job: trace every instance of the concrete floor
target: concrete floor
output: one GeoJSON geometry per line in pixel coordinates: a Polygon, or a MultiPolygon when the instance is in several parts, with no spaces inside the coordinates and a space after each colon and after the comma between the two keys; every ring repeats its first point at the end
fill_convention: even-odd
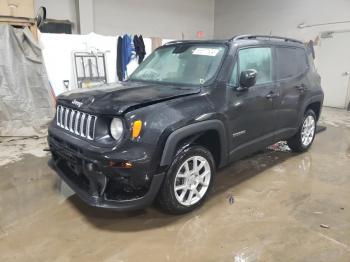
{"type": "Polygon", "coordinates": [[[88,207],[69,190],[47,166],[48,156],[42,150],[45,146],[45,139],[32,140],[2,141],[0,145],[0,261],[190,261],[336,261],[350,261],[350,112],[331,109],[324,109],[321,122],[327,126],[327,130],[317,135],[314,144],[309,152],[298,155],[277,150],[268,150],[232,164],[219,172],[215,182],[214,191],[204,206],[192,213],[181,216],[169,216],[152,207],[143,211],[127,213],[117,213],[88,207]]]}

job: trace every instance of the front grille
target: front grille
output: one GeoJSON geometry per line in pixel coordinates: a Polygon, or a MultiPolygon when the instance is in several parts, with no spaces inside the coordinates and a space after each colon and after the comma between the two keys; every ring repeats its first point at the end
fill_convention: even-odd
{"type": "Polygon", "coordinates": [[[56,118],[57,122],[57,126],[58,126],[70,132],[93,141],[95,134],[95,130],[97,117],[96,116],[85,113],[79,111],[64,107],[59,105],[57,108],[56,118]]]}

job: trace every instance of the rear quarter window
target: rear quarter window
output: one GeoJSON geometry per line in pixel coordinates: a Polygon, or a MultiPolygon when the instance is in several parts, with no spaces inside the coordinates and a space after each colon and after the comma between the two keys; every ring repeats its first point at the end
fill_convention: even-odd
{"type": "Polygon", "coordinates": [[[306,71],[308,67],[307,58],[304,49],[296,47],[276,47],[277,62],[277,66],[276,71],[278,79],[284,79],[293,77],[297,77],[306,71]]]}

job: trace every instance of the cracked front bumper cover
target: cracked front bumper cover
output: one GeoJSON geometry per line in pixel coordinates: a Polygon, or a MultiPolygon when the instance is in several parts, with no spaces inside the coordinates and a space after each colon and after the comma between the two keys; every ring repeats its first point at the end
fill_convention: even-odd
{"type": "Polygon", "coordinates": [[[91,194],[79,184],[73,182],[65,172],[61,169],[58,166],[53,159],[49,159],[49,166],[58,173],[58,174],[65,182],[83,201],[92,206],[122,211],[142,209],[152,204],[158,192],[163,180],[164,173],[154,175],[150,186],[148,192],[144,196],[136,198],[125,200],[117,200],[107,199],[104,195],[100,196],[91,194]]]}

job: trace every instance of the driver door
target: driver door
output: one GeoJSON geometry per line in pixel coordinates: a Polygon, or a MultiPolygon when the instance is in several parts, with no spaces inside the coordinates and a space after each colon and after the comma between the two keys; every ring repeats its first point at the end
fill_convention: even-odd
{"type": "Polygon", "coordinates": [[[242,48],[238,50],[230,79],[228,85],[228,117],[230,137],[230,156],[231,160],[237,159],[243,156],[251,153],[265,147],[273,142],[274,131],[275,127],[274,122],[274,116],[273,99],[277,96],[274,78],[273,67],[273,52],[272,47],[268,46],[262,47],[252,47],[242,48]],[[256,84],[248,88],[240,89],[239,77],[244,70],[253,69],[257,71],[256,84]]]}

